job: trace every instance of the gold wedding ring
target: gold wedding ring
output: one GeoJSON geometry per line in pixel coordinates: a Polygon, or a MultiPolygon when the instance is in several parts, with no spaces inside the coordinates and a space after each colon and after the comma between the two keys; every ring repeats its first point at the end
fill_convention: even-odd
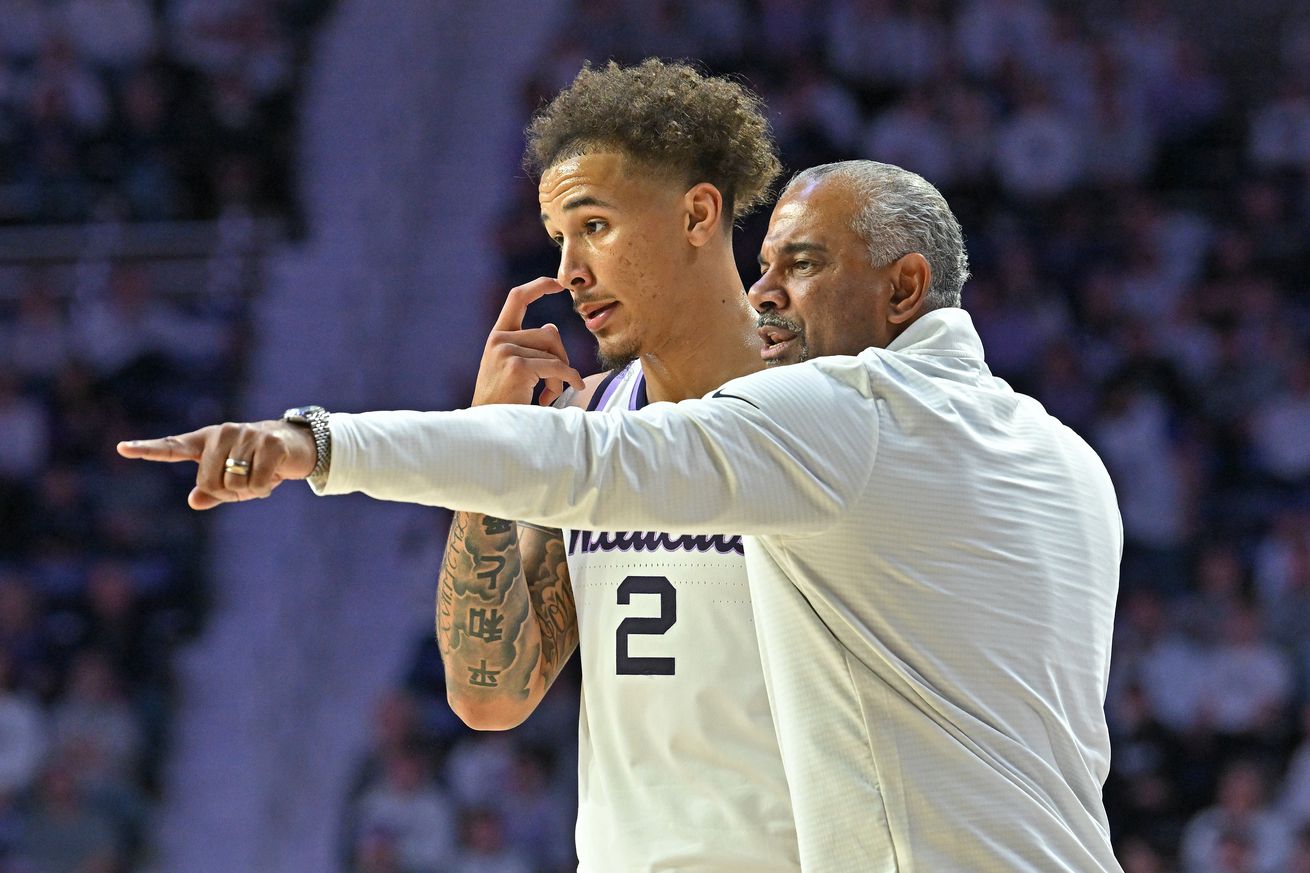
{"type": "Polygon", "coordinates": [[[251,463],[249,461],[228,457],[224,464],[224,472],[240,476],[249,476],[251,463]]]}

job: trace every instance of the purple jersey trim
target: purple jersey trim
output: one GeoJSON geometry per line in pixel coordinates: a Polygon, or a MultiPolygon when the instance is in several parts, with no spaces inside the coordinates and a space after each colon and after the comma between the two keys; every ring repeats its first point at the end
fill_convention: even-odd
{"type": "Polygon", "coordinates": [[[620,379],[627,367],[622,370],[617,370],[605,377],[605,382],[600,384],[600,389],[592,397],[591,405],[587,406],[589,410],[604,409],[610,398],[614,396],[622,379],[620,379]]]}
{"type": "Polygon", "coordinates": [[[643,408],[648,402],[644,370],[638,374],[637,381],[630,395],[629,409],[634,411],[643,408]]]}

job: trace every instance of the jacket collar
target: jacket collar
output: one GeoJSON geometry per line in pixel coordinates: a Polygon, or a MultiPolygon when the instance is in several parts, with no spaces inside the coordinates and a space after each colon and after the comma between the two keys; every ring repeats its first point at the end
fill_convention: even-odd
{"type": "Polygon", "coordinates": [[[984,353],[981,340],[968,313],[964,309],[949,307],[931,311],[921,316],[911,324],[892,342],[887,346],[887,350],[907,354],[942,355],[984,361],[984,353]]]}

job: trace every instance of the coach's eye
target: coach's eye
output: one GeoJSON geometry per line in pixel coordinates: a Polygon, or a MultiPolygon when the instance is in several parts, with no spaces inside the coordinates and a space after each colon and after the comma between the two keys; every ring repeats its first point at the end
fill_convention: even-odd
{"type": "Polygon", "coordinates": [[[552,243],[558,248],[562,248],[563,240],[563,236],[558,234],[550,237],[552,243]]]}

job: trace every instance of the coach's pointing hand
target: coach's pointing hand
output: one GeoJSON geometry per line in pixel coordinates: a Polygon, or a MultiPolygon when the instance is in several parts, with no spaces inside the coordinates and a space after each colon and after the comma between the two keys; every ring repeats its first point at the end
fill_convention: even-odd
{"type": "Polygon", "coordinates": [[[571,367],[558,330],[552,323],[533,329],[523,329],[522,324],[528,305],[543,296],[565,290],[556,280],[543,277],[511,290],[484,348],[473,399],[474,406],[496,403],[529,404],[537,382],[546,380],[540,401],[544,406],[562,394],[564,382],[582,391],[584,381],[578,371],[571,367]]]}
{"type": "Polygon", "coordinates": [[[120,442],[117,447],[119,454],[127,458],[166,462],[197,462],[196,486],[188,495],[188,504],[195,510],[206,510],[223,503],[266,497],[284,480],[308,478],[316,463],[315,444],[309,427],[280,420],[213,425],[185,434],[157,439],[120,442]]]}

